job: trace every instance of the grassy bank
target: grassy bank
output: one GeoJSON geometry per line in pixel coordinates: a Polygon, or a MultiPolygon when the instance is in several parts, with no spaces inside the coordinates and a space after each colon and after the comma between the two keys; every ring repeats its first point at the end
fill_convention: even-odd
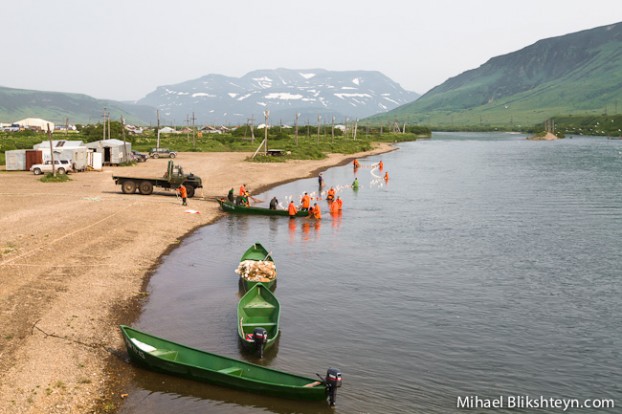
{"type": "MultiPolygon", "coordinates": [[[[386,133],[381,128],[363,127],[358,129],[356,136],[351,132],[346,134],[339,130],[332,131],[330,127],[319,129],[312,127],[301,128],[297,136],[292,129],[273,127],[268,131],[268,149],[282,149],[286,155],[279,157],[257,157],[255,161],[272,162],[283,161],[287,159],[311,160],[324,158],[329,153],[350,154],[370,150],[373,142],[397,142],[410,141],[431,136],[431,131],[422,127],[403,133],[386,133]]],[[[265,147],[259,147],[264,138],[264,130],[254,130],[254,138],[249,130],[243,127],[230,133],[214,134],[185,133],[179,134],[160,134],[160,147],[172,149],[179,152],[254,152],[258,150],[260,155],[265,147]]],[[[0,165],[5,165],[5,151],[19,149],[32,149],[33,145],[48,139],[45,134],[31,131],[9,133],[0,133],[0,165]]],[[[134,150],[146,152],[157,145],[157,138],[153,130],[140,135],[127,136],[126,140],[131,143],[134,150]]],[[[63,139],[90,142],[101,139],[102,135],[101,130],[85,128],[84,132],[76,133],[67,136],[62,133],[54,134],[53,139],[58,141],[63,139]]],[[[113,138],[123,139],[120,133],[111,128],[113,138]]]]}

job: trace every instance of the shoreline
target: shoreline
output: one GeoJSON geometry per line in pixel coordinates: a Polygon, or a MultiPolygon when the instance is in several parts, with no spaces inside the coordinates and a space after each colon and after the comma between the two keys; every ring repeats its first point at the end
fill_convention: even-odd
{"type": "Polygon", "coordinates": [[[209,197],[222,194],[243,182],[254,183],[253,193],[262,193],[289,182],[310,177],[329,168],[349,163],[354,158],[363,158],[396,150],[393,144],[379,143],[370,151],[354,154],[330,154],[323,160],[303,161],[295,160],[277,164],[247,163],[245,153],[183,153],[174,161],[203,178],[204,187],[198,197],[189,199],[189,209],[198,209],[201,214],[187,214],[170,192],[157,191],[151,196],[122,194],[109,174],[121,170],[125,175],[160,174],[167,164],[167,159],[150,160],[135,167],[114,167],[102,172],[73,174],[67,183],[42,183],[29,172],[3,173],[0,177],[0,208],[5,213],[0,219],[3,237],[0,243],[0,273],[3,283],[0,289],[0,311],[4,321],[3,335],[0,339],[0,368],[4,374],[0,382],[0,413],[63,413],[112,412],[117,411],[128,383],[124,344],[118,331],[118,324],[131,324],[139,316],[146,298],[149,281],[164,256],[200,227],[211,224],[225,215],[209,197]]]}

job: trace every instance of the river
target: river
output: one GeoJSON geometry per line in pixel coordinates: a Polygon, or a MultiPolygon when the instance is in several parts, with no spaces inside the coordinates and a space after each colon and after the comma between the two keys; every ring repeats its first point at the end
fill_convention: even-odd
{"type": "MultiPolygon", "coordinates": [[[[207,385],[128,367],[133,380],[120,413],[459,413],[466,398],[503,399],[499,412],[562,412],[559,408],[510,407],[511,397],[554,400],[613,400],[617,407],[592,411],[617,413],[622,402],[622,276],[622,141],[593,137],[577,137],[555,141],[527,141],[524,135],[500,133],[434,133],[432,139],[400,144],[397,151],[363,159],[355,175],[351,165],[332,168],[323,173],[326,184],[335,187],[345,206],[340,218],[329,215],[324,201],[318,201],[324,212],[321,223],[283,218],[228,216],[193,233],[165,258],[150,281],[149,298],[134,327],[190,346],[311,377],[331,367],[339,368],[344,375],[335,410],[324,404],[281,400],[207,385]],[[240,295],[235,269],[243,252],[256,240],[271,250],[279,273],[275,293],[281,304],[281,339],[262,361],[243,353],[237,342],[236,305],[240,295]],[[385,183],[374,164],[381,159],[391,178],[385,183]],[[361,186],[357,192],[348,187],[356,175],[361,186]]],[[[290,183],[256,196],[267,201],[275,195],[285,206],[290,197],[319,190],[316,177],[290,183]]]]}

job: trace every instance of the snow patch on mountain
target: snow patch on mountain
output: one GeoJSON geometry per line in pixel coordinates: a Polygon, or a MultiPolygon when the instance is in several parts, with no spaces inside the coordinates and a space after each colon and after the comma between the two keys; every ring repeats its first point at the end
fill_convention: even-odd
{"type": "Polygon", "coordinates": [[[291,100],[298,100],[303,98],[303,95],[299,94],[293,94],[286,92],[284,93],[271,93],[265,96],[266,99],[272,99],[291,100]]]}

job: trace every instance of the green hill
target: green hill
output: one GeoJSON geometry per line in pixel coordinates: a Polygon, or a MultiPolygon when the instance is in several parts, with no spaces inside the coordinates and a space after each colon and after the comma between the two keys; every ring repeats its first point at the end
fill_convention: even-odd
{"type": "Polygon", "coordinates": [[[7,123],[30,117],[46,119],[63,125],[67,117],[72,124],[80,123],[84,124],[101,122],[103,118],[103,111],[105,107],[110,114],[112,118],[118,120],[123,115],[127,123],[148,124],[156,119],[156,110],[149,106],[113,101],[99,100],[86,95],[56,92],[48,92],[0,87],[0,122],[7,123]]]}
{"type": "Polygon", "coordinates": [[[381,115],[367,118],[365,122],[390,122],[397,120],[411,124],[423,124],[434,127],[511,127],[530,126],[552,117],[564,115],[594,115],[622,113],[622,22],[611,25],[538,41],[534,44],[516,52],[492,58],[477,69],[467,71],[434,88],[414,102],[400,107],[381,115]]]}

